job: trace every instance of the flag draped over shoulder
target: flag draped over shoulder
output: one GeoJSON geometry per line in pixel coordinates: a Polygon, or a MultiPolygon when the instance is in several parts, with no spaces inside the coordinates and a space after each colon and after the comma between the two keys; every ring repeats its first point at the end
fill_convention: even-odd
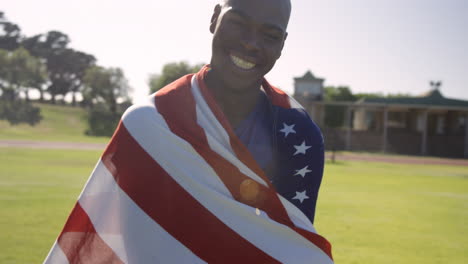
{"type": "MultiPolygon", "coordinates": [[[[330,244],[316,232],[308,217],[289,200],[279,195],[248,150],[235,135],[204,84],[204,78],[209,68],[204,67],[199,73],[183,77],[149,98],[147,103],[133,106],[126,111],[112,139],[95,168],[45,263],[316,263],[333,263],[330,244]]],[[[263,87],[272,104],[285,109],[295,107],[288,96],[265,82],[263,87]]]]}

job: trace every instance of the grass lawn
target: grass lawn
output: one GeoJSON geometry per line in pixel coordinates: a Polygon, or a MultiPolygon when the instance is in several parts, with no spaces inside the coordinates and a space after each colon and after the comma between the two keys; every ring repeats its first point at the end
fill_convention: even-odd
{"type": "Polygon", "coordinates": [[[84,142],[89,143],[107,143],[110,138],[102,137],[91,137],[84,134],[87,128],[86,113],[84,109],[77,107],[55,105],[43,104],[34,104],[35,106],[39,106],[41,110],[41,114],[43,118],[40,123],[34,126],[23,124],[13,126],[4,120],[0,120],[0,139],[5,140],[21,140],[44,141],[84,142]]]}
{"type": "Polygon", "coordinates": [[[342,162],[335,164],[327,164],[319,198],[315,224],[319,232],[331,241],[336,263],[468,263],[468,167],[425,165],[407,165],[383,163],[342,162]]]}
{"type": "MultiPolygon", "coordinates": [[[[388,164],[380,163],[343,162],[335,164],[327,164],[316,215],[316,228],[332,242],[336,263],[468,263],[468,167],[388,164]]],[[[43,150],[0,148],[0,263],[41,263],[61,229],[85,182],[100,154],[100,151],[43,150]]]]}
{"type": "Polygon", "coordinates": [[[42,263],[52,244],[58,235],[82,188],[100,155],[100,151],[39,150],[4,148],[0,148],[0,263],[42,263]]]}

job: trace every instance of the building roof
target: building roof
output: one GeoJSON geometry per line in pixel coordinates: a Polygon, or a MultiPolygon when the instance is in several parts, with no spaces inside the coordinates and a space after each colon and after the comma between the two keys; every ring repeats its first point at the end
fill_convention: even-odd
{"type": "Polygon", "coordinates": [[[315,81],[319,80],[320,81],[324,81],[324,79],[315,77],[309,69],[302,77],[295,77],[294,80],[297,81],[315,81]]]}
{"type": "Polygon", "coordinates": [[[357,103],[373,103],[386,104],[409,105],[425,105],[429,106],[450,107],[468,107],[468,101],[455,99],[447,98],[442,95],[438,89],[431,90],[424,95],[415,97],[404,97],[386,98],[380,97],[382,98],[366,98],[362,99],[357,103]]]}

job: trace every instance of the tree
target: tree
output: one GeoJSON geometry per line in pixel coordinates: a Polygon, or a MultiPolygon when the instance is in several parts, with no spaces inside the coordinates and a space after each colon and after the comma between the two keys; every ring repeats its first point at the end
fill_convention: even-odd
{"type": "Polygon", "coordinates": [[[349,87],[345,86],[340,86],[336,87],[332,86],[328,86],[323,88],[325,93],[324,98],[325,101],[355,101],[356,99],[349,87]]]}
{"type": "Polygon", "coordinates": [[[183,61],[181,62],[176,62],[168,63],[164,65],[161,74],[151,74],[149,78],[148,83],[150,87],[150,92],[153,93],[157,91],[165,86],[170,83],[185,75],[192,73],[197,72],[202,68],[204,64],[198,64],[192,66],[183,61]]]}
{"type": "MultiPolygon", "coordinates": [[[[324,99],[326,102],[339,101],[346,101],[351,102],[356,100],[356,97],[352,93],[349,87],[344,86],[332,87],[334,86],[323,87],[325,92],[324,99]]],[[[327,126],[332,127],[340,127],[344,125],[346,107],[339,105],[325,105],[325,116],[324,121],[327,126]]]]}
{"type": "Polygon", "coordinates": [[[31,56],[28,51],[23,48],[19,48],[12,52],[4,50],[0,50],[0,67],[1,65],[0,76],[1,83],[0,87],[2,91],[2,97],[7,100],[15,100],[21,91],[24,91],[28,100],[28,88],[32,85],[44,83],[46,79],[46,74],[44,66],[37,58],[31,56]]]}
{"type": "Polygon", "coordinates": [[[0,49],[5,49],[11,51],[12,51],[18,48],[20,44],[21,40],[21,30],[19,26],[7,20],[4,13],[0,11],[0,49]]]}
{"type": "Polygon", "coordinates": [[[12,52],[10,51],[0,49],[0,89],[1,93],[0,100],[0,119],[4,119],[10,122],[10,124],[17,124],[23,122],[33,125],[41,120],[40,112],[39,108],[33,106],[29,103],[22,100],[18,96],[21,90],[26,91],[27,95],[27,89],[30,84],[37,81],[41,81],[45,79],[45,73],[41,64],[40,61],[33,57],[23,48],[19,48],[12,52]]]}
{"type": "Polygon", "coordinates": [[[119,68],[106,68],[98,66],[94,66],[85,71],[84,80],[85,87],[83,91],[83,95],[88,104],[92,106],[97,103],[105,103],[110,111],[113,113],[117,113],[117,104],[119,100],[128,100],[130,88],[122,70],[119,68]]]}
{"type": "Polygon", "coordinates": [[[358,100],[370,98],[379,98],[386,97],[381,93],[357,93],[353,95],[357,98],[355,99],[358,100]]]}
{"type": "Polygon", "coordinates": [[[52,99],[52,103],[55,103],[56,95],[64,95],[70,91],[72,86],[73,80],[72,70],[70,70],[72,63],[69,62],[70,54],[67,50],[67,46],[70,41],[69,37],[64,33],[57,31],[50,31],[45,34],[40,34],[24,39],[23,46],[34,56],[42,58],[45,62],[50,82],[46,90],[51,94],[52,99]]]}
{"type": "Polygon", "coordinates": [[[34,125],[38,123],[43,118],[40,114],[40,109],[32,105],[28,102],[21,100],[6,100],[0,97],[0,120],[7,120],[10,124],[15,125],[21,123],[27,123],[30,125],[34,125]]]}
{"type": "Polygon", "coordinates": [[[93,66],[86,71],[84,78],[84,85],[83,95],[86,103],[90,106],[88,122],[89,128],[86,134],[102,136],[111,136],[118,123],[120,114],[117,107],[119,101],[129,100],[128,95],[130,88],[122,70],[118,68],[105,68],[98,66],[93,66]]]}
{"type": "Polygon", "coordinates": [[[67,64],[68,76],[71,87],[69,92],[73,93],[72,94],[72,105],[75,106],[76,104],[76,93],[80,92],[83,87],[84,78],[87,69],[95,65],[96,60],[94,56],[85,53],[80,51],[76,51],[72,49],[67,49],[65,52],[65,56],[67,60],[67,64]]]}

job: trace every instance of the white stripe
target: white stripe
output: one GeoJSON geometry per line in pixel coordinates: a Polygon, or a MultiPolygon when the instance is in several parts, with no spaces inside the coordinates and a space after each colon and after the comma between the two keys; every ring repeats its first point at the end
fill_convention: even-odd
{"type": "Polygon", "coordinates": [[[317,233],[316,230],[311,222],[303,212],[288,200],[279,194],[278,195],[278,196],[280,200],[287,212],[289,217],[296,227],[297,227],[317,233]]]}
{"type": "Polygon", "coordinates": [[[223,157],[232,164],[238,168],[240,172],[251,178],[264,186],[269,186],[266,182],[252,171],[236,157],[236,155],[232,149],[230,143],[229,135],[218,121],[201,94],[195,74],[192,78],[192,92],[196,101],[196,106],[197,122],[204,130],[211,149],[223,157]]]}
{"type": "Polygon", "coordinates": [[[124,124],[128,131],[153,159],[182,187],[207,209],[237,233],[274,258],[285,263],[308,263],[312,260],[316,263],[332,263],[328,256],[313,244],[291,229],[270,219],[263,213],[257,216],[255,209],[234,200],[230,195],[226,195],[226,190],[220,190],[218,177],[210,166],[193,150],[189,148],[188,144],[167,130],[166,126],[161,124],[162,119],[155,108],[151,111],[147,105],[143,108],[135,108],[127,112],[123,119],[124,124]]]}
{"type": "Polygon", "coordinates": [[[43,263],[46,264],[65,264],[69,263],[69,262],[66,256],[57,242],[56,240],[50,251],[48,255],[43,263]]]}
{"type": "Polygon", "coordinates": [[[205,263],[177,240],[175,239],[140,209],[120,188],[113,177],[101,160],[96,167],[86,189],[83,193],[79,201],[81,207],[85,210],[99,235],[105,242],[124,263],[205,263]]]}
{"type": "Polygon", "coordinates": [[[231,197],[230,192],[221,180],[215,174],[213,169],[198,153],[190,144],[170,131],[168,126],[164,119],[157,111],[154,104],[149,105],[135,106],[130,107],[123,115],[122,120],[126,128],[134,138],[138,138],[139,145],[149,153],[154,153],[158,158],[157,160],[158,164],[173,168],[177,174],[184,175],[189,175],[191,179],[209,188],[225,195],[231,197]]]}
{"type": "Polygon", "coordinates": [[[196,102],[197,116],[200,115],[200,118],[196,120],[201,126],[205,128],[206,132],[212,137],[214,141],[218,142],[220,144],[231,153],[235,153],[231,148],[229,135],[221,124],[217,119],[204,99],[199,87],[196,75],[193,75],[191,82],[191,91],[193,95],[196,102]]]}
{"type": "MultiPolygon", "coordinates": [[[[194,75],[191,80],[192,90],[196,103],[197,121],[198,123],[204,130],[211,148],[212,149],[233,164],[238,167],[241,172],[267,187],[267,184],[260,177],[253,172],[238,159],[235,156],[234,152],[233,152],[229,143],[229,137],[220,123],[219,123],[201,94],[196,75],[194,75]],[[217,133],[221,134],[217,136],[213,135],[217,133]]],[[[290,218],[296,226],[308,230],[313,230],[315,233],[315,229],[310,221],[303,212],[285,198],[278,194],[278,195],[290,218]]]]}

